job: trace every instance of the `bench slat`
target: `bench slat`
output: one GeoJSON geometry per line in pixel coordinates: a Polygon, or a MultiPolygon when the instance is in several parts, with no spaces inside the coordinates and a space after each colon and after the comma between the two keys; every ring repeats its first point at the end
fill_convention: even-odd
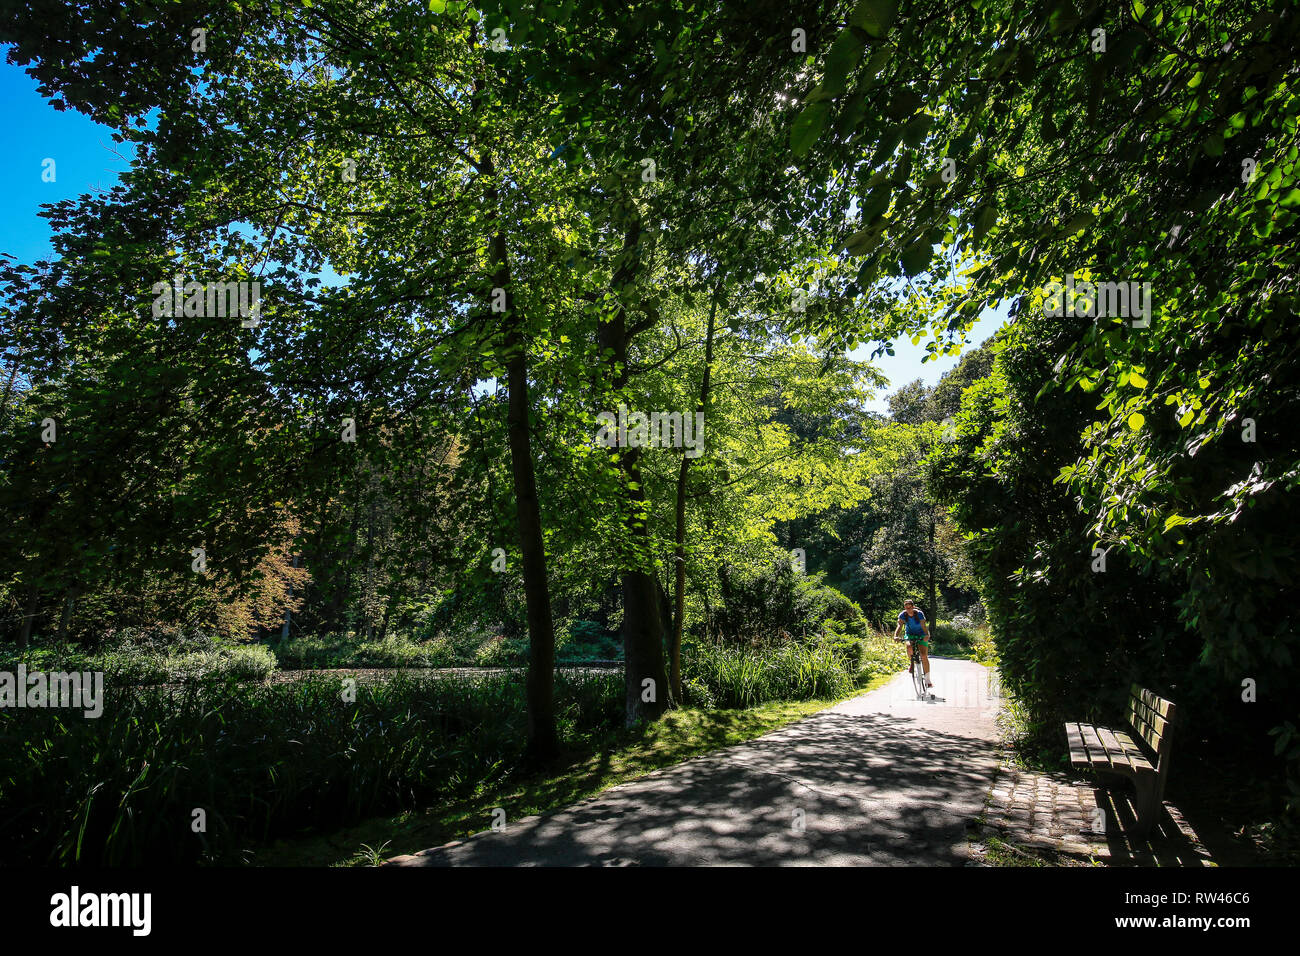
{"type": "Polygon", "coordinates": [[[1153,692],[1147,689],[1141,689],[1138,695],[1143,704],[1160,716],[1164,718],[1168,718],[1173,706],[1171,702],[1157,695],[1153,692]]]}
{"type": "Polygon", "coordinates": [[[1168,751],[1167,739],[1172,725],[1176,707],[1172,702],[1160,697],[1147,689],[1132,685],[1129,712],[1129,723],[1139,739],[1149,747],[1158,760],[1168,751]]]}
{"type": "Polygon", "coordinates": [[[1080,724],[1076,723],[1066,723],[1067,740],[1070,752],[1071,763],[1091,763],[1080,724]]]}
{"type": "Polygon", "coordinates": [[[1089,750],[1102,755],[1106,755],[1106,748],[1102,742],[1095,726],[1090,724],[1081,724],[1080,729],[1083,734],[1085,743],[1089,750]]]}
{"type": "Polygon", "coordinates": [[[1130,708],[1130,719],[1142,721],[1154,725],[1158,724],[1162,726],[1169,720],[1168,716],[1157,709],[1148,706],[1143,702],[1133,699],[1130,708]]]}
{"type": "Polygon", "coordinates": [[[1089,762],[1094,766],[1109,769],[1118,768],[1123,770],[1129,765],[1123,750],[1113,743],[1108,744],[1102,732],[1106,729],[1090,724],[1081,724],[1080,728],[1089,754],[1089,762]]]}
{"type": "MultiPolygon", "coordinates": [[[[1113,755],[1113,761],[1117,766],[1125,768],[1136,774],[1138,767],[1134,759],[1133,746],[1125,744],[1118,739],[1118,734],[1109,728],[1098,727],[1097,731],[1099,736],[1106,748],[1107,752],[1113,755]]],[[[1137,756],[1141,756],[1139,751],[1137,756]]]]}
{"type": "Polygon", "coordinates": [[[1092,725],[1081,723],[1067,724],[1067,733],[1070,745],[1071,763],[1075,765],[1110,768],[1111,760],[1099,743],[1092,725]]]}
{"type": "Polygon", "coordinates": [[[1154,772],[1155,768],[1149,758],[1128,734],[1122,731],[1113,731],[1112,733],[1118,747],[1122,748],[1128,756],[1131,766],[1135,774],[1141,772],[1154,772]]]}
{"type": "Polygon", "coordinates": [[[1132,722],[1130,726],[1134,737],[1140,739],[1150,746],[1154,750],[1158,749],[1161,738],[1150,726],[1140,721],[1132,722]]]}
{"type": "Polygon", "coordinates": [[[1076,722],[1066,724],[1067,739],[1070,751],[1071,763],[1077,765],[1083,764],[1117,770],[1135,775],[1155,771],[1151,761],[1127,733],[1095,725],[1076,722]]]}

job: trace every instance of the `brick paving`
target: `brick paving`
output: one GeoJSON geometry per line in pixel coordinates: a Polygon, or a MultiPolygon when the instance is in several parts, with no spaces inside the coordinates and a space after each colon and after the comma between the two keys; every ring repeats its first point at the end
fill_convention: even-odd
{"type": "Polygon", "coordinates": [[[977,864],[984,858],[985,842],[991,836],[1022,850],[1056,855],[1062,863],[1097,864],[1116,866],[1210,866],[1218,863],[1179,809],[1166,800],[1159,821],[1147,838],[1135,839],[1130,836],[1135,820],[1130,796],[1119,783],[1109,788],[1099,780],[1074,778],[1063,773],[1037,773],[1017,767],[1010,759],[1004,759],[997,773],[981,822],[972,832],[972,862],[977,864]]]}

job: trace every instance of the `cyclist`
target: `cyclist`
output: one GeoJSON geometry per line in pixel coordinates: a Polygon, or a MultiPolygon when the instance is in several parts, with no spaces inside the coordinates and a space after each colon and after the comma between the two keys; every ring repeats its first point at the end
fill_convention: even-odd
{"type": "MultiPolygon", "coordinates": [[[[910,599],[905,601],[904,611],[899,614],[894,639],[899,641],[901,632],[906,628],[907,640],[907,649],[910,657],[913,643],[918,645],[927,687],[934,687],[930,677],[930,667],[928,652],[930,634],[927,621],[923,612],[910,599]]],[[[909,663],[909,675],[913,670],[913,665],[909,663]]]]}

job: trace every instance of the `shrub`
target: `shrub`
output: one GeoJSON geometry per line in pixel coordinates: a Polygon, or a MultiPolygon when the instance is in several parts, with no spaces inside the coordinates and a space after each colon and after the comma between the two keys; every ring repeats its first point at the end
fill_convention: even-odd
{"type": "Polygon", "coordinates": [[[863,658],[859,673],[860,678],[870,680],[876,677],[894,673],[906,667],[908,663],[908,656],[904,646],[887,635],[873,632],[862,642],[863,658]]]}
{"type": "Polygon", "coordinates": [[[698,678],[682,676],[682,706],[709,709],[714,709],[718,706],[716,697],[708,685],[698,678]]]}
{"type": "Polygon", "coordinates": [[[479,647],[473,662],[479,666],[501,667],[525,665],[528,659],[528,645],[526,640],[507,638],[503,636],[491,637],[479,647]]]}
{"type": "Polygon", "coordinates": [[[971,645],[972,659],[982,664],[993,666],[998,666],[998,657],[997,650],[990,632],[986,629],[980,631],[977,640],[971,645]]]}
{"type": "Polygon", "coordinates": [[[865,633],[868,626],[860,608],[840,591],[825,582],[825,574],[796,575],[787,561],[780,561],[768,572],[750,577],[730,576],[723,579],[723,606],[715,615],[713,629],[714,635],[724,642],[754,646],[777,642],[779,631],[785,630],[797,637],[825,632],[842,636],[865,633]]]}
{"type": "Polygon", "coordinates": [[[856,673],[861,667],[864,657],[865,649],[861,640],[841,635],[829,630],[826,636],[813,639],[808,642],[810,645],[827,649],[841,664],[851,674],[856,673]]]}
{"type": "Polygon", "coordinates": [[[941,653],[946,652],[951,653],[968,654],[981,637],[981,633],[974,628],[964,627],[951,623],[939,623],[931,626],[931,633],[936,651],[941,653]]]}
{"type": "Polygon", "coordinates": [[[557,659],[566,662],[572,662],[596,660],[617,660],[622,658],[622,643],[619,635],[608,631],[598,622],[587,620],[579,620],[569,629],[568,636],[557,649],[557,659]]]}
{"type": "Polygon", "coordinates": [[[982,603],[977,601],[964,610],[953,615],[950,623],[960,628],[975,629],[983,627],[987,624],[987,613],[982,603]]]}

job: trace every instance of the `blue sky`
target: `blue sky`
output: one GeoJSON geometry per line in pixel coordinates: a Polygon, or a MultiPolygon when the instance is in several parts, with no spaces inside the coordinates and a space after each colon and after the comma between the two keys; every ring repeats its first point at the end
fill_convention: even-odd
{"type": "MultiPolygon", "coordinates": [[[[0,251],[13,255],[22,262],[32,262],[51,253],[49,224],[39,216],[40,205],[110,188],[129,164],[122,150],[130,146],[112,143],[110,131],[72,110],[58,112],[37,91],[37,82],[17,66],[0,62],[0,120],[8,141],[0,156],[0,177],[12,187],[0,192],[0,251]],[[42,181],[45,159],[54,159],[55,182],[42,181]]],[[[883,355],[874,362],[891,381],[890,391],[919,377],[931,386],[959,360],[953,356],[923,363],[925,340],[915,345],[905,339],[895,343],[895,356],[883,355]]],[[[991,336],[1005,320],[1005,308],[985,313],[970,334],[971,341],[978,345],[991,336]]],[[[883,412],[886,407],[883,392],[870,407],[883,412]]],[[[854,358],[866,358],[871,350],[870,344],[853,352],[854,358]]]]}
{"type": "MultiPolygon", "coordinates": [[[[866,406],[870,409],[882,412],[887,411],[886,394],[920,377],[927,385],[935,385],[941,376],[960,362],[960,356],[948,356],[924,362],[926,338],[922,338],[915,346],[908,338],[894,342],[895,355],[882,355],[872,362],[891,380],[889,388],[866,406]]],[[[994,334],[1006,320],[1010,305],[1008,300],[998,310],[986,310],[967,336],[971,343],[967,350],[982,344],[994,334]]],[[[850,353],[855,359],[868,359],[875,345],[867,344],[850,353]]]]}
{"type": "Polygon", "coordinates": [[[0,191],[0,250],[28,263],[51,254],[49,225],[38,215],[41,203],[51,203],[111,187],[130,164],[119,154],[126,145],[113,143],[110,131],[73,110],[55,111],[37,91],[37,82],[17,66],[0,62],[0,128],[7,141],[0,155],[0,176],[9,188],[0,191]],[[42,181],[43,163],[46,158],[54,159],[55,182],[42,181]]]}

